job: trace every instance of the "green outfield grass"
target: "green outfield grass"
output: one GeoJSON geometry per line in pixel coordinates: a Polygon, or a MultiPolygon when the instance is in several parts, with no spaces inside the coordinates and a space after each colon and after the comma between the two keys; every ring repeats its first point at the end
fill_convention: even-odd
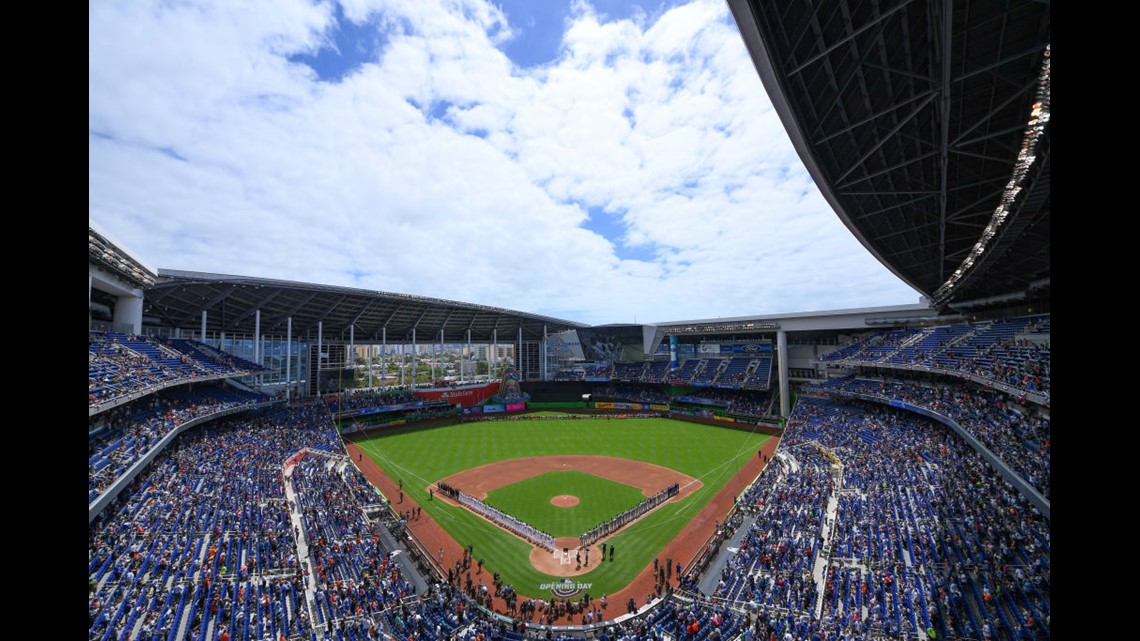
{"type": "Polygon", "coordinates": [[[555,537],[579,536],[614,516],[633,507],[646,498],[640,489],[589,474],[575,471],[551,471],[498,489],[489,493],[484,503],[513,516],[555,537]],[[564,494],[572,495],[580,498],[580,504],[571,507],[557,508],[550,504],[551,497],[564,494]]]}
{"type": "MultiPolygon", "coordinates": [[[[669,467],[702,481],[703,487],[678,503],[669,502],[609,539],[615,550],[614,563],[591,563],[592,571],[574,578],[580,583],[589,583],[591,596],[613,593],[626,586],[697,513],[769,438],[765,434],[665,419],[550,419],[488,421],[429,428],[412,426],[395,428],[357,442],[389,476],[404,481],[404,491],[462,545],[473,544],[475,559],[483,558],[487,569],[498,573],[522,595],[543,596],[537,586],[557,579],[534,569],[529,562],[530,545],[461,507],[428,500],[428,486],[452,474],[487,463],[523,457],[571,454],[621,457],[669,467]]],[[[548,504],[552,493],[576,493],[554,489],[543,501],[535,501],[534,509],[558,518],[557,513],[566,509],[548,504]]],[[[618,507],[584,529],[588,529],[626,508],[618,507]]]]}

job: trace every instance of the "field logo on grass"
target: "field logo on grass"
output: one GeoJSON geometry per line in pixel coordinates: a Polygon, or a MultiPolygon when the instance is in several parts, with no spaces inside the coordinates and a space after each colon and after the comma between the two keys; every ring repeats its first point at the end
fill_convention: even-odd
{"type": "Polygon", "coordinates": [[[558,581],[550,583],[544,583],[539,586],[540,590],[550,589],[552,596],[559,598],[570,598],[576,596],[586,590],[590,589],[593,583],[582,583],[576,582],[568,578],[565,578],[558,581]]]}

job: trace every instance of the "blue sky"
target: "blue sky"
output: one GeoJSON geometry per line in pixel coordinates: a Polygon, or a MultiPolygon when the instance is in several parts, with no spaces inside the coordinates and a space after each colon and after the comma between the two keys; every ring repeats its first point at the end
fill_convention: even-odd
{"type": "Polygon", "coordinates": [[[804,169],[767,98],[724,0],[640,4],[616,0],[354,0],[340,3],[299,0],[153,2],[106,0],[89,4],[89,218],[153,267],[283,279],[420,295],[497,306],[592,324],[671,321],[918,303],[919,295],[871,257],[831,211],[804,169]]]}

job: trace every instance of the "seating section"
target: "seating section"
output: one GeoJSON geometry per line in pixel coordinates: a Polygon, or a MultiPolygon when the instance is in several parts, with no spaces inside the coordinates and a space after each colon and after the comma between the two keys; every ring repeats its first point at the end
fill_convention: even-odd
{"type": "Polygon", "coordinates": [[[664,382],[670,384],[688,384],[703,361],[703,359],[685,359],[674,369],[668,371],[664,378],[664,382]]]}
{"type": "Polygon", "coordinates": [[[606,381],[610,380],[612,368],[609,364],[603,363],[595,363],[585,367],[582,380],[591,381],[606,381]]]}
{"type": "Polygon", "coordinates": [[[254,363],[224,353],[199,342],[183,339],[157,339],[113,332],[89,332],[89,407],[97,408],[117,399],[195,380],[202,377],[241,376],[266,370],[254,363]]]}
{"type": "Polygon", "coordinates": [[[1050,395],[1050,314],[1039,314],[1008,319],[967,322],[931,328],[893,330],[876,334],[840,348],[821,357],[820,361],[836,364],[930,370],[975,380],[983,383],[1000,384],[1025,393],[1043,397],[1047,406],[1050,395]]]}
{"type": "Polygon", "coordinates": [[[656,384],[664,382],[669,365],[668,361],[651,361],[648,364],[642,379],[644,383],[656,384]]]}
{"type": "Polygon", "coordinates": [[[396,405],[415,402],[419,399],[409,390],[396,390],[380,392],[365,390],[355,390],[343,395],[334,394],[325,398],[326,403],[331,411],[346,411],[390,407],[396,405]]]}
{"type": "Polygon", "coordinates": [[[736,387],[741,387],[749,377],[750,371],[754,368],[755,360],[750,357],[735,357],[728,359],[724,368],[714,381],[718,384],[736,387]]]}
{"type": "Polygon", "coordinates": [[[771,387],[774,359],[770,356],[762,356],[750,361],[746,375],[742,385],[746,388],[751,389],[762,389],[767,390],[771,387]]]}
{"type": "Polygon", "coordinates": [[[632,385],[610,384],[604,386],[600,385],[595,386],[591,398],[596,401],[611,401],[668,405],[670,401],[669,394],[658,385],[632,385]]]}
{"type": "MultiPolygon", "coordinates": [[[[662,383],[735,389],[767,389],[770,384],[774,360],[770,355],[757,357],[753,356],[696,358],[683,359],[676,369],[670,370],[668,361],[621,362],[615,363],[609,378],[616,381],[656,384],[662,383]]],[[[598,380],[602,376],[588,366],[579,377],[575,368],[560,371],[554,379],[559,381],[580,380],[598,380]]]]}
{"type": "Polygon", "coordinates": [[[706,359],[700,359],[697,367],[689,380],[689,384],[707,386],[712,384],[726,368],[730,359],[724,358],[710,358],[706,359]]]}
{"type": "Polygon", "coordinates": [[[114,505],[104,510],[89,527],[89,639],[214,639],[223,628],[235,638],[254,639],[305,636],[312,630],[305,598],[305,562],[298,556],[295,523],[287,500],[282,471],[285,461],[307,446],[342,446],[328,414],[320,404],[262,410],[238,417],[224,417],[182,435],[140,474],[114,505]]]}
{"type": "Polygon", "coordinates": [[[879,399],[886,403],[902,402],[946,416],[975,437],[1006,465],[1045,497],[1050,497],[1051,457],[1051,422],[1049,414],[1031,404],[1019,404],[1017,400],[997,390],[950,385],[931,386],[907,379],[875,380],[850,376],[807,387],[804,391],[843,392],[879,399]]]}
{"type": "Polygon", "coordinates": [[[859,400],[803,397],[798,402],[773,461],[741,498],[756,519],[724,567],[714,596],[760,611],[755,630],[761,639],[791,633],[792,638],[930,638],[1049,639],[1049,524],[971,448],[945,426],[913,413],[859,400]]]}
{"type": "Polygon", "coordinates": [[[225,387],[215,382],[207,382],[192,388],[188,387],[167,388],[141,399],[114,408],[89,419],[89,504],[93,502],[107,489],[159,444],[166,435],[190,421],[207,416],[271,401],[269,396],[225,387]]]}
{"type": "Polygon", "coordinates": [[[627,362],[615,362],[612,376],[612,380],[626,382],[643,382],[644,376],[648,363],[644,362],[637,362],[633,363],[627,362]]]}

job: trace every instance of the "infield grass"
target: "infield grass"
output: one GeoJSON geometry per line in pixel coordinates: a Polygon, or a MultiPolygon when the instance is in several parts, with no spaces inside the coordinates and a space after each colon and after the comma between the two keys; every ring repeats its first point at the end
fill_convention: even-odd
{"type": "Polygon", "coordinates": [[[551,471],[489,492],[484,502],[533,526],[555,537],[580,536],[615,515],[633,507],[647,497],[637,488],[586,473],[575,471],[551,471]],[[559,508],[551,504],[551,498],[563,494],[576,496],[580,501],[576,506],[559,508]]]}
{"type": "MultiPolygon", "coordinates": [[[[485,421],[440,427],[399,427],[356,441],[392,479],[404,480],[404,491],[462,545],[473,545],[475,559],[484,559],[485,573],[496,571],[523,596],[544,596],[537,586],[557,579],[533,568],[528,559],[531,545],[463,508],[428,499],[428,487],[440,479],[475,466],[522,457],[574,454],[616,457],[643,461],[671,468],[702,481],[703,487],[679,502],[668,502],[607,540],[615,549],[614,562],[593,562],[590,572],[574,577],[577,582],[590,584],[591,597],[611,594],[626,586],[737,472],[770,437],[760,433],[659,418],[617,419],[547,419],[485,421]]],[[[533,509],[546,512],[555,520],[564,509],[549,504],[550,495],[577,493],[551,487],[544,500],[533,500],[533,509]]],[[[577,535],[626,508],[617,508],[582,529],[572,526],[567,536],[577,535]]],[[[504,506],[496,506],[527,522],[532,522],[504,506]]]]}

